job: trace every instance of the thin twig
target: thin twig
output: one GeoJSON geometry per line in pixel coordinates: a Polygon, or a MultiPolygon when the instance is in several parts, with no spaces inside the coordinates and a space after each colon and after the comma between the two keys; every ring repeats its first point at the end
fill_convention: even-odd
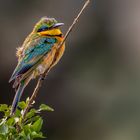
{"type": "Polygon", "coordinates": [[[32,104],[34,101],[40,88],[41,88],[43,82],[45,78],[44,78],[47,74],[49,71],[50,70],[47,71],[42,75],[39,77],[37,84],[30,99],[29,100],[26,108],[24,109],[22,117],[22,121],[24,121],[24,119],[28,111],[32,105],[32,104]]]}
{"type": "MultiPolygon", "coordinates": [[[[44,74],[39,77],[37,84],[31,97],[29,100],[28,104],[23,113],[22,119],[23,118],[22,120],[24,121],[24,119],[28,111],[32,105],[32,104],[36,97],[38,92],[41,87],[43,82],[49,71],[48,69],[44,74]]],[[[74,20],[73,22],[67,31],[62,42],[58,45],[58,48],[62,46],[66,40],[72,30],[78,21],[81,15],[90,2],[90,0],[87,0],[82,8],[75,19],[74,20]]]]}
{"type": "Polygon", "coordinates": [[[75,19],[74,20],[73,22],[67,31],[62,42],[60,43],[59,47],[63,45],[68,36],[78,21],[78,20],[83,12],[90,2],[90,0],[87,0],[82,8],[75,19]]]}

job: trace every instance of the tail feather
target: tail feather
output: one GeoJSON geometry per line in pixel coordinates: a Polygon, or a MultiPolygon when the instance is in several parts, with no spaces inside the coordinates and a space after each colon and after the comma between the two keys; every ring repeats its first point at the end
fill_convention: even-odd
{"type": "Polygon", "coordinates": [[[23,83],[21,83],[18,88],[16,92],[16,94],[13,101],[11,111],[11,115],[13,115],[15,113],[17,106],[22,94],[25,87],[25,84],[23,83]]]}

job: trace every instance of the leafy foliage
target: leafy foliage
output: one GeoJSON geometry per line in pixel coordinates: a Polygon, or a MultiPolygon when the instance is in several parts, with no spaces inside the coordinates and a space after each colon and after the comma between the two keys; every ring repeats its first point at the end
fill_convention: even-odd
{"type": "Polygon", "coordinates": [[[42,117],[40,115],[41,111],[53,111],[53,109],[47,105],[43,104],[42,103],[38,109],[35,109],[33,108],[29,110],[24,119],[24,121],[22,115],[23,115],[23,111],[26,107],[28,103],[29,100],[27,98],[26,102],[23,101],[18,103],[18,108],[13,116],[10,116],[10,114],[11,106],[9,106],[5,104],[1,104],[0,107],[0,112],[3,113],[3,118],[0,119],[0,140],[32,140],[38,138],[46,138],[42,135],[44,134],[41,132],[43,121],[42,117]]]}

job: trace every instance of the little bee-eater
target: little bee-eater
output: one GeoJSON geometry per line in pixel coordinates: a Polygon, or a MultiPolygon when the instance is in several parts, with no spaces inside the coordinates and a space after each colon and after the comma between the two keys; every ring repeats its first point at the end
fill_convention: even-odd
{"type": "Polygon", "coordinates": [[[15,113],[18,103],[25,88],[27,86],[31,79],[33,79],[41,75],[46,71],[51,69],[54,65],[56,65],[62,56],[64,52],[65,48],[65,44],[61,45],[63,46],[58,47],[61,42],[62,42],[64,38],[62,33],[59,27],[65,24],[63,23],[59,23],[53,18],[51,18],[43,17],[35,26],[33,30],[28,36],[25,40],[22,46],[19,48],[17,50],[18,63],[9,81],[10,82],[14,80],[16,80],[15,81],[12,87],[16,89],[16,93],[12,104],[11,115],[15,113]]]}

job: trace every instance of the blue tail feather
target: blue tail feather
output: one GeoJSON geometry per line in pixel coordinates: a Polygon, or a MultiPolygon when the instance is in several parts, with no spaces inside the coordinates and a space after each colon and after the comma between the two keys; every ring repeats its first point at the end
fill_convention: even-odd
{"type": "Polygon", "coordinates": [[[15,113],[18,103],[20,100],[22,94],[25,87],[25,84],[23,83],[21,83],[18,88],[15,95],[12,105],[11,111],[11,115],[13,115],[15,113]]]}

